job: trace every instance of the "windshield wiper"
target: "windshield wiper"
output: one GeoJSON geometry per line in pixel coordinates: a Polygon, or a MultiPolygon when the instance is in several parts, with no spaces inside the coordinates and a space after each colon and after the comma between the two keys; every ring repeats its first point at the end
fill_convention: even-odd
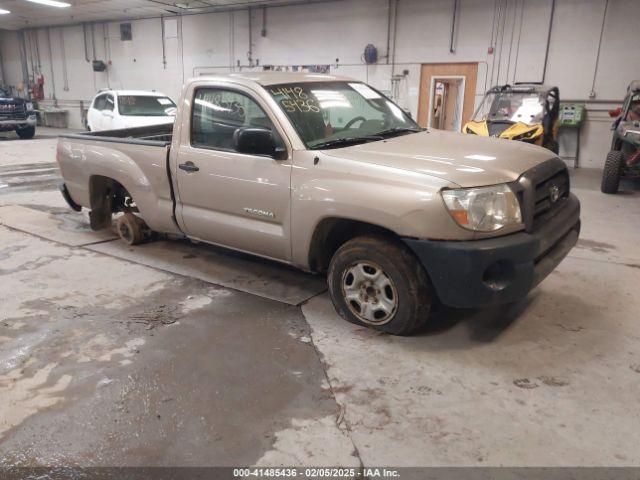
{"type": "Polygon", "coordinates": [[[420,129],[406,127],[396,127],[378,132],[374,135],[384,137],[389,137],[401,134],[408,133],[418,133],[424,130],[420,129]]]}
{"type": "Polygon", "coordinates": [[[335,147],[339,147],[349,145],[354,145],[360,143],[365,143],[369,141],[381,140],[384,138],[380,135],[370,135],[372,136],[352,137],[342,138],[329,140],[313,145],[310,149],[321,149],[335,147]]]}

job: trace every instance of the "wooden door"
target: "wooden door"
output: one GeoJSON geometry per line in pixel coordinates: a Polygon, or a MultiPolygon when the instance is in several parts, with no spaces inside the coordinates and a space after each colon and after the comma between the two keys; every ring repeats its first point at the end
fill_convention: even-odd
{"type": "Polygon", "coordinates": [[[475,63],[454,63],[426,64],[422,65],[420,87],[420,92],[418,114],[418,123],[424,127],[428,126],[429,113],[432,108],[432,78],[445,77],[449,76],[454,77],[460,76],[465,78],[464,85],[465,85],[462,121],[462,125],[469,121],[474,112],[478,65],[479,64],[475,63]]]}

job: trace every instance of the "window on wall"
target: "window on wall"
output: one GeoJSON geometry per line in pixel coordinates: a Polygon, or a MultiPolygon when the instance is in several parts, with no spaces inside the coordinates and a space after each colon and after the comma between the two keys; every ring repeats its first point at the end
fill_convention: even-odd
{"type": "Polygon", "coordinates": [[[131,41],[132,39],[132,27],[131,23],[124,23],[120,24],[120,31],[121,41],[131,41]]]}
{"type": "Polygon", "coordinates": [[[199,89],[196,93],[192,113],[192,124],[191,131],[193,146],[224,150],[234,150],[234,144],[233,140],[234,134],[239,128],[250,127],[265,128],[271,130],[281,151],[284,147],[273,124],[264,111],[253,99],[246,95],[235,91],[219,89],[199,89]]]}

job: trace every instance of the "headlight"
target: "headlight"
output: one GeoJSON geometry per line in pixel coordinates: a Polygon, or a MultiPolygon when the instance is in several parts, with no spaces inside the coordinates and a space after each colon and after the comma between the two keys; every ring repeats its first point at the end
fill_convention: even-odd
{"type": "Polygon", "coordinates": [[[29,111],[33,111],[34,109],[33,103],[29,102],[27,102],[26,105],[26,109],[29,111]]]}
{"type": "Polygon", "coordinates": [[[452,216],[459,225],[470,230],[487,232],[495,231],[507,226],[521,224],[522,220],[521,210],[517,197],[507,184],[487,187],[443,190],[441,193],[447,208],[452,216]]]}

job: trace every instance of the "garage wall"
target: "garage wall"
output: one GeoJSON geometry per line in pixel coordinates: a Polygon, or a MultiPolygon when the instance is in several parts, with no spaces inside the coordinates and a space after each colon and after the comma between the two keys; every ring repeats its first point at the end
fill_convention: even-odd
{"type": "MultiPolygon", "coordinates": [[[[250,59],[254,65],[292,65],[331,64],[333,72],[364,80],[389,93],[402,105],[417,113],[421,63],[480,62],[476,88],[477,100],[490,85],[518,81],[541,81],[544,73],[552,0],[459,0],[453,53],[449,52],[454,0],[398,0],[391,0],[343,0],[330,2],[268,8],[263,26],[263,8],[219,13],[165,18],[165,64],[162,46],[162,19],[133,20],[133,41],[121,42],[118,22],[94,24],[95,58],[112,62],[106,73],[94,73],[86,60],[82,25],[25,32],[28,50],[35,51],[36,35],[40,61],[28,60],[29,70],[44,75],[46,104],[56,104],[70,111],[71,126],[80,127],[80,101],[88,103],[98,89],[103,87],[160,90],[176,98],[185,78],[215,72],[248,69],[250,59]],[[380,58],[377,65],[363,65],[362,52],[368,42],[377,46],[380,58]],[[250,30],[252,39],[251,58],[249,44],[250,30]],[[49,58],[49,37],[52,54],[49,58]]],[[[640,63],[632,60],[640,17],[636,0],[556,0],[549,46],[545,83],[559,85],[563,99],[588,101],[588,121],[583,132],[581,145],[583,166],[601,166],[610,141],[608,109],[622,98],[629,80],[640,77],[640,63]],[[607,9],[597,73],[596,59],[606,5],[607,9]]],[[[23,80],[18,38],[16,32],[1,32],[0,49],[5,83],[16,86],[23,80]]],[[[89,26],[87,52],[89,59],[94,57],[89,26]]],[[[564,138],[562,143],[567,151],[573,150],[572,138],[564,138]]]]}

